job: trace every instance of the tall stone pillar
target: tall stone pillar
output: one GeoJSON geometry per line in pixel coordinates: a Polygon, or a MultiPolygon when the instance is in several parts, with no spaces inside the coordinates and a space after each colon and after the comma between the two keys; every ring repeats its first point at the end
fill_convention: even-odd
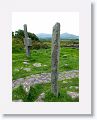
{"type": "Polygon", "coordinates": [[[60,41],[60,23],[56,23],[53,28],[52,39],[52,44],[51,59],[51,87],[52,93],[56,96],[58,96],[58,82],[57,84],[58,78],[58,70],[59,56],[60,41]]]}

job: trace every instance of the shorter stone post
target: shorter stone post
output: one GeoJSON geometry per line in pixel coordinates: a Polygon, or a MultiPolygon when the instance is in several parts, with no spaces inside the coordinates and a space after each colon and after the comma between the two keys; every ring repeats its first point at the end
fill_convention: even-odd
{"type": "Polygon", "coordinates": [[[24,39],[24,43],[26,50],[26,55],[29,56],[30,54],[30,47],[32,46],[32,42],[31,38],[28,37],[27,29],[27,25],[25,23],[24,26],[24,34],[25,38],[24,39]]]}

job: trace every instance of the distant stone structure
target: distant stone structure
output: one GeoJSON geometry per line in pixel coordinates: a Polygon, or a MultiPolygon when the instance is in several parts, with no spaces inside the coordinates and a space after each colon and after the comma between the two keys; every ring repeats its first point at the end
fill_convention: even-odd
{"type": "Polygon", "coordinates": [[[32,42],[31,38],[28,37],[27,29],[27,25],[25,23],[24,26],[24,32],[25,38],[24,39],[24,43],[26,50],[26,55],[29,56],[30,54],[30,47],[32,46],[32,42]]]}
{"type": "Polygon", "coordinates": [[[52,44],[51,59],[51,85],[52,93],[56,96],[58,96],[58,82],[57,84],[58,76],[58,70],[59,56],[60,41],[60,23],[56,23],[53,28],[52,39],[52,44]]]}

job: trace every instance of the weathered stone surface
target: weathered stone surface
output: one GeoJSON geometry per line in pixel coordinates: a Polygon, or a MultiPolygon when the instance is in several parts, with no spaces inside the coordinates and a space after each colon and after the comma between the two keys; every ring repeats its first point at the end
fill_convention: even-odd
{"type": "Polygon", "coordinates": [[[30,46],[32,46],[32,43],[31,38],[28,37],[27,29],[27,25],[25,23],[24,26],[24,32],[25,38],[24,39],[24,43],[26,50],[26,55],[29,56],[30,54],[30,46]]]}
{"type": "Polygon", "coordinates": [[[59,58],[59,54],[60,40],[60,23],[56,23],[53,28],[52,39],[52,45],[51,60],[51,83],[52,87],[51,90],[52,88],[52,93],[56,96],[58,96],[58,86],[57,82],[58,78],[58,68],[59,58]]]}
{"type": "Polygon", "coordinates": [[[27,38],[28,39],[24,38],[24,45],[29,47],[32,46],[32,42],[31,38],[27,37],[27,38]]]}
{"type": "Polygon", "coordinates": [[[20,82],[21,84],[24,80],[24,78],[19,78],[18,80],[17,78],[17,81],[14,82],[20,82]]]}
{"type": "Polygon", "coordinates": [[[20,78],[16,80],[13,80],[12,83],[12,87],[14,88],[22,84],[25,80],[24,78],[20,78]]]}
{"type": "MultiPolygon", "coordinates": [[[[43,73],[41,74],[35,74],[34,76],[34,74],[30,76],[28,76],[24,79],[25,78],[16,79],[18,80],[13,80],[12,85],[13,88],[19,86],[19,85],[23,85],[25,82],[29,84],[27,85],[30,86],[34,84],[41,83],[46,83],[51,81],[51,73],[43,73]]],[[[57,80],[65,80],[62,82],[66,84],[67,82],[66,83],[65,79],[69,79],[74,78],[79,76],[79,71],[77,70],[71,70],[73,71],[69,71],[65,72],[67,71],[63,72],[60,72],[59,75],[59,79],[57,80]],[[73,74],[75,75],[72,75],[73,74]]],[[[75,89],[77,89],[76,87],[75,89]]]]}

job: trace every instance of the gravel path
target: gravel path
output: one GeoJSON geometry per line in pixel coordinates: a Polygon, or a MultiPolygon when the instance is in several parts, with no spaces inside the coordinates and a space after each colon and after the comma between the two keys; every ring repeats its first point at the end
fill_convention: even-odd
{"type": "MultiPolygon", "coordinates": [[[[31,86],[37,83],[46,83],[51,81],[51,73],[43,73],[41,74],[37,74],[29,76],[24,79],[25,78],[20,78],[16,80],[13,80],[12,83],[12,88],[15,88],[20,85],[24,85],[23,86],[27,93],[29,91],[30,87],[31,86]]],[[[69,71],[61,72],[59,74],[59,80],[69,79],[79,77],[79,71],[77,70],[71,70],[73,71],[69,71]]]]}

